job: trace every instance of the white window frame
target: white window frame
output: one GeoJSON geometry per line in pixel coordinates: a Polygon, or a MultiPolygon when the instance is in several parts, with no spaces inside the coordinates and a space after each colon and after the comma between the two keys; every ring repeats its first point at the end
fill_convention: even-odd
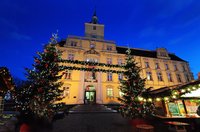
{"type": "Polygon", "coordinates": [[[157,75],[158,81],[163,81],[162,73],[161,72],[157,72],[157,75]]]}
{"type": "Polygon", "coordinates": [[[107,97],[112,98],[114,97],[114,89],[111,87],[107,87],[106,92],[107,97]]]}
{"type": "Polygon", "coordinates": [[[147,73],[146,71],[147,80],[149,81],[153,81],[152,72],[148,71],[147,73]]]}

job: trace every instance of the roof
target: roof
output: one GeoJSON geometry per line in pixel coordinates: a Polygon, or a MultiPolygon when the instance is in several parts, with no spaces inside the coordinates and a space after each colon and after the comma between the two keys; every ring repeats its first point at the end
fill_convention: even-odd
{"type": "Polygon", "coordinates": [[[149,93],[153,96],[167,96],[171,95],[171,91],[174,90],[179,90],[187,88],[187,87],[191,87],[196,85],[200,85],[200,80],[195,80],[193,81],[192,81],[188,83],[176,85],[170,86],[162,87],[158,89],[150,90],[149,93]]]}
{"type": "MultiPolygon", "coordinates": [[[[140,49],[131,49],[131,54],[135,56],[140,56],[153,58],[157,58],[157,52],[155,51],[146,50],[140,49]]],[[[117,53],[123,54],[127,54],[126,53],[127,48],[125,47],[120,47],[118,46],[116,47],[117,53]]],[[[174,54],[169,53],[169,56],[171,60],[180,61],[186,61],[180,58],[174,54]]]]}
{"type": "MultiPolygon", "coordinates": [[[[132,47],[131,52],[131,54],[135,56],[140,56],[144,57],[157,58],[157,52],[155,51],[146,50],[142,49],[133,49],[132,47]]],[[[182,61],[187,62],[174,54],[170,53],[168,54],[171,60],[180,61],[182,61]]],[[[127,47],[122,47],[116,46],[117,53],[122,54],[126,54],[127,47]]],[[[59,42],[58,41],[59,46],[63,47],[65,45],[66,41],[67,40],[63,40],[59,42]]],[[[104,42],[109,42],[113,43],[113,41],[106,41],[104,42]]],[[[70,38],[73,37],[72,38],[76,36],[69,36],[70,38]]],[[[83,37],[80,38],[83,39],[83,37]]],[[[76,38],[78,38],[77,36],[76,38]]],[[[85,37],[84,39],[86,39],[85,37]]]]}

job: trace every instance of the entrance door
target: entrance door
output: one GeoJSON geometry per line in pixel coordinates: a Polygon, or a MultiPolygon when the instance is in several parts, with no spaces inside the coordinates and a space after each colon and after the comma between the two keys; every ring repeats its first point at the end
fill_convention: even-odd
{"type": "Polygon", "coordinates": [[[92,104],[96,103],[96,91],[85,91],[85,104],[92,104]]]}

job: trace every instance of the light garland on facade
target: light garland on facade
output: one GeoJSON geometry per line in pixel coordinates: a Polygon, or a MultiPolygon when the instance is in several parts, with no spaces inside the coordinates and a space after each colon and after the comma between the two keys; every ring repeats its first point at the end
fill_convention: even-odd
{"type": "Polygon", "coordinates": [[[125,72],[124,71],[112,70],[108,70],[96,68],[87,68],[83,67],[69,66],[61,66],[61,69],[64,70],[74,70],[83,71],[98,72],[111,73],[109,72],[114,73],[118,73],[116,74],[121,73],[125,72]]]}
{"type": "Polygon", "coordinates": [[[60,62],[66,63],[77,64],[83,65],[94,66],[100,66],[112,68],[124,68],[124,66],[122,65],[120,65],[109,64],[94,62],[86,61],[72,60],[61,60],[60,62]]]}

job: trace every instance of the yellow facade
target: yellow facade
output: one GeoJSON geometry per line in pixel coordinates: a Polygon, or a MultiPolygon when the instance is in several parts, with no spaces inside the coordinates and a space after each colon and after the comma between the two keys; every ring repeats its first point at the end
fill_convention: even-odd
{"type": "MultiPolygon", "coordinates": [[[[64,91],[63,95],[64,99],[61,101],[67,104],[71,104],[96,103],[102,104],[113,103],[118,103],[118,97],[120,97],[119,84],[119,75],[117,74],[99,72],[93,73],[95,72],[80,71],[72,70],[63,72],[62,82],[64,83],[63,87],[64,91]]],[[[120,47],[113,41],[104,40],[104,25],[98,24],[96,15],[94,15],[91,23],[85,23],[85,37],[75,36],[69,36],[66,40],[59,43],[58,49],[63,52],[62,58],[66,59],[84,61],[89,61],[108,64],[108,63],[113,64],[120,65],[125,62],[125,51],[128,47],[120,47]]],[[[174,85],[182,83],[186,83],[193,80],[193,76],[190,70],[188,63],[175,55],[167,52],[166,48],[159,48],[154,51],[145,50],[141,49],[131,49],[134,57],[136,61],[141,68],[141,77],[147,78],[146,84],[146,88],[152,87],[152,88],[156,89],[161,87],[174,85]]],[[[87,67],[73,64],[66,63],[62,65],[70,66],[87,67]]],[[[99,68],[97,66],[91,68],[99,68]]],[[[105,67],[106,70],[110,68],[105,67]]]]}

